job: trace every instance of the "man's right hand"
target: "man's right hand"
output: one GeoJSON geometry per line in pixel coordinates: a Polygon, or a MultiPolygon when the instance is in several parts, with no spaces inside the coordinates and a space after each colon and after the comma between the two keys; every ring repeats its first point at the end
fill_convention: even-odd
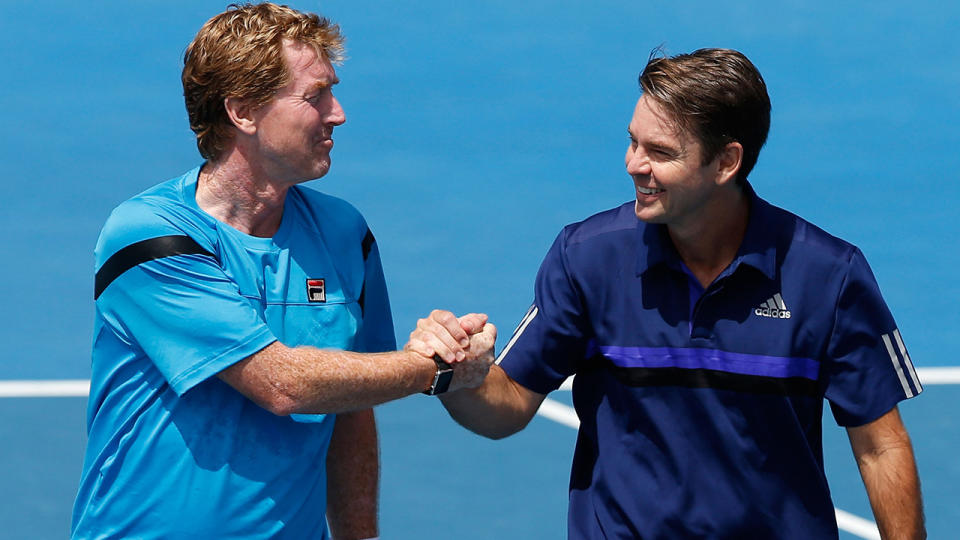
{"type": "Polygon", "coordinates": [[[491,323],[486,323],[487,315],[477,314],[469,314],[458,319],[458,323],[469,335],[469,343],[465,351],[467,359],[475,359],[470,362],[464,361],[455,366],[450,391],[462,388],[474,388],[482,384],[495,360],[494,349],[497,334],[496,327],[491,323]]]}
{"type": "Polygon", "coordinates": [[[404,350],[416,353],[428,358],[438,355],[445,361],[454,365],[454,374],[449,390],[478,387],[482,383],[495,359],[493,352],[496,338],[496,329],[494,325],[487,322],[487,315],[472,313],[458,318],[448,311],[434,310],[427,318],[419,320],[416,329],[412,332],[404,350]]]}

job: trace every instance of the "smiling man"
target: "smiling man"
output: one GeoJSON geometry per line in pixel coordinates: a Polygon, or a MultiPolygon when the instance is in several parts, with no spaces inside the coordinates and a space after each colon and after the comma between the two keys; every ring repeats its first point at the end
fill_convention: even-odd
{"type": "Polygon", "coordinates": [[[469,429],[495,439],[525,428],[547,394],[574,374],[573,401],[581,423],[570,477],[569,538],[725,538],[825,539],[839,536],[822,460],[821,419],[825,397],[838,423],[845,426],[883,538],[920,538],[924,536],[919,484],[910,441],[896,405],[922,391],[899,331],[858,248],[759,198],[747,180],[768,134],[771,107],[763,79],[748,58],[733,50],[705,49],[689,54],[651,59],[640,76],[641,94],[628,127],[630,141],[624,161],[636,194],[633,201],[564,228],[547,254],[536,279],[534,303],[481,386],[440,396],[452,416],[469,429]]]}
{"type": "Polygon", "coordinates": [[[338,27],[324,18],[269,4],[233,6],[206,23],[186,50],[182,80],[189,121],[205,164],[122,203],[107,220],[96,247],[96,313],[88,419],[89,439],[71,527],[73,538],[327,538],[328,530],[339,540],[377,537],[378,446],[372,405],[423,391],[432,394],[480,383],[491,363],[495,329],[479,314],[460,320],[438,313],[421,320],[410,339],[443,329],[451,346],[469,343],[461,324],[475,334],[466,349],[434,361],[433,353],[398,352],[377,245],[362,216],[348,203],[298,185],[330,171],[334,129],[345,122],[345,113],[332,91],[338,80],[332,64],[342,56],[342,40],[338,27]]]}

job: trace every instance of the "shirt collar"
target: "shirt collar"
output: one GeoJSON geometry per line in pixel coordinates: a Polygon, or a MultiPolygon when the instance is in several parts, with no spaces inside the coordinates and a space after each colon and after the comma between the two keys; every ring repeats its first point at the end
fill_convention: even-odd
{"type": "MultiPolygon", "coordinates": [[[[742,264],[752,266],[771,279],[775,279],[776,265],[776,233],[777,227],[773,226],[774,216],[771,212],[772,206],[757,195],[749,182],[744,182],[744,190],[750,202],[750,213],[744,237],[737,254],[727,270],[721,273],[721,277],[732,274],[742,264]]],[[[638,220],[637,227],[638,250],[637,275],[659,264],[665,264],[669,267],[678,270],[682,269],[681,260],[667,232],[665,224],[648,224],[638,220]]]]}
{"type": "Polygon", "coordinates": [[[774,279],[776,275],[777,243],[777,235],[780,228],[776,223],[777,217],[771,205],[757,195],[749,182],[744,182],[744,189],[750,201],[750,213],[744,238],[730,269],[734,270],[739,263],[750,265],[763,273],[770,279],[774,279]]]}

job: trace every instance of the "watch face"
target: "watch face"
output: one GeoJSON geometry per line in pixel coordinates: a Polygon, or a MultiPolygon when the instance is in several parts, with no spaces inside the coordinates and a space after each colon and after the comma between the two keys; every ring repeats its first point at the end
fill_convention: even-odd
{"type": "Polygon", "coordinates": [[[437,376],[434,390],[434,394],[438,394],[446,392],[448,390],[453,374],[453,368],[447,368],[449,369],[440,372],[437,376]]]}

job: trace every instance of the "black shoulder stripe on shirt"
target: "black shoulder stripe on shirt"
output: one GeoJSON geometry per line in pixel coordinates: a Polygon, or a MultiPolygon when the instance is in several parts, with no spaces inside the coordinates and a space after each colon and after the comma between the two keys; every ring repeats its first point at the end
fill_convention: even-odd
{"type": "Polygon", "coordinates": [[[366,232],[365,236],[362,241],[362,247],[363,259],[366,260],[368,256],[373,244],[376,241],[372,233],[368,228],[366,232]]]}
{"type": "Polygon", "coordinates": [[[364,316],[365,314],[365,281],[358,299],[358,303],[360,307],[361,311],[361,315],[364,316]]]}
{"type": "MultiPolygon", "coordinates": [[[[375,241],[375,239],[369,228],[368,228],[361,244],[364,262],[368,257],[369,253],[375,241]]],[[[361,315],[365,315],[365,287],[366,281],[365,279],[358,299],[358,303],[361,309],[361,315]]]]}
{"type": "Polygon", "coordinates": [[[801,377],[791,377],[783,378],[741,374],[701,368],[694,369],[670,367],[654,368],[627,368],[615,366],[602,356],[594,359],[607,362],[607,367],[618,381],[631,387],[646,387],[677,386],[691,388],[706,388],[728,390],[749,393],[795,396],[823,397],[817,381],[801,377]]]}
{"type": "Polygon", "coordinates": [[[107,260],[96,273],[94,297],[95,301],[113,281],[128,270],[142,263],[157,259],[178,255],[185,255],[196,254],[214,257],[214,255],[200,246],[197,242],[187,235],[170,235],[140,241],[120,249],[107,260]]]}

